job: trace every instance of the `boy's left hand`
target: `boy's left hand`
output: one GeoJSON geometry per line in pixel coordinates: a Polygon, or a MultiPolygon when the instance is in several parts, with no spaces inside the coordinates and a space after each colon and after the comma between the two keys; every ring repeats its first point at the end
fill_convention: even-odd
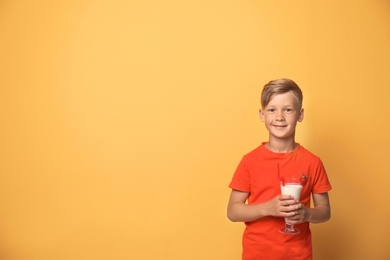
{"type": "Polygon", "coordinates": [[[307,208],[301,203],[298,204],[298,208],[295,212],[294,211],[295,215],[291,217],[287,217],[286,220],[287,223],[295,225],[295,224],[299,224],[308,221],[306,220],[307,216],[307,208]]]}

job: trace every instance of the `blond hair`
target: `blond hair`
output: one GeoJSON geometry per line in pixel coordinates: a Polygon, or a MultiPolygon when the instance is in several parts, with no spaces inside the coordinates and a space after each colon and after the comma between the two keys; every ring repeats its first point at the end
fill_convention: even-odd
{"type": "Polygon", "coordinates": [[[293,80],[285,78],[283,78],[279,79],[273,80],[266,84],[263,89],[261,95],[261,104],[262,108],[265,108],[268,104],[274,95],[281,94],[291,91],[293,92],[293,93],[296,97],[298,101],[299,109],[303,108],[302,107],[303,95],[301,90],[299,87],[293,80]]]}

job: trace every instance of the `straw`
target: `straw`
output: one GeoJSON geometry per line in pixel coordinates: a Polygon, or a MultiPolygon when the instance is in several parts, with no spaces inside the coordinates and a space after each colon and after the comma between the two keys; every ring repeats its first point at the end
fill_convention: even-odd
{"type": "Polygon", "coordinates": [[[280,170],[279,163],[277,163],[277,172],[279,179],[282,183],[282,186],[285,186],[284,177],[282,176],[280,176],[280,170]]]}

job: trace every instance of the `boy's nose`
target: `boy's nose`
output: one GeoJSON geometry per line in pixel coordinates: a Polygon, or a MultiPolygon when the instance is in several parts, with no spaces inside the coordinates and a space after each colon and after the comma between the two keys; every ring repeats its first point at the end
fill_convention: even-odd
{"type": "Polygon", "coordinates": [[[284,120],[284,115],[282,111],[278,112],[277,111],[276,118],[278,120],[284,120]]]}

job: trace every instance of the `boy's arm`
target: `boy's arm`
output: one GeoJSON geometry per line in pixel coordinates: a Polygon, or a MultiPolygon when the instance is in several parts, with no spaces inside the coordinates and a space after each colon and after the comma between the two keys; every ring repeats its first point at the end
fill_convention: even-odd
{"type": "Polygon", "coordinates": [[[290,217],[295,215],[299,205],[296,200],[294,200],[292,196],[286,195],[279,195],[272,199],[266,202],[258,204],[249,205],[245,203],[250,193],[236,190],[232,189],[228,205],[227,214],[229,219],[234,222],[249,222],[267,216],[290,217]]]}
{"type": "Polygon", "coordinates": [[[292,224],[297,224],[305,222],[316,223],[320,223],[325,222],[329,220],[331,215],[330,205],[328,193],[313,194],[313,198],[314,206],[313,208],[308,208],[301,204],[299,205],[299,209],[296,215],[292,217],[287,218],[287,221],[292,224]]]}
{"type": "Polygon", "coordinates": [[[320,223],[325,222],[329,220],[331,216],[331,211],[329,197],[328,193],[324,193],[314,194],[313,195],[314,208],[312,208],[308,209],[308,217],[307,221],[313,223],[320,223]]]}

